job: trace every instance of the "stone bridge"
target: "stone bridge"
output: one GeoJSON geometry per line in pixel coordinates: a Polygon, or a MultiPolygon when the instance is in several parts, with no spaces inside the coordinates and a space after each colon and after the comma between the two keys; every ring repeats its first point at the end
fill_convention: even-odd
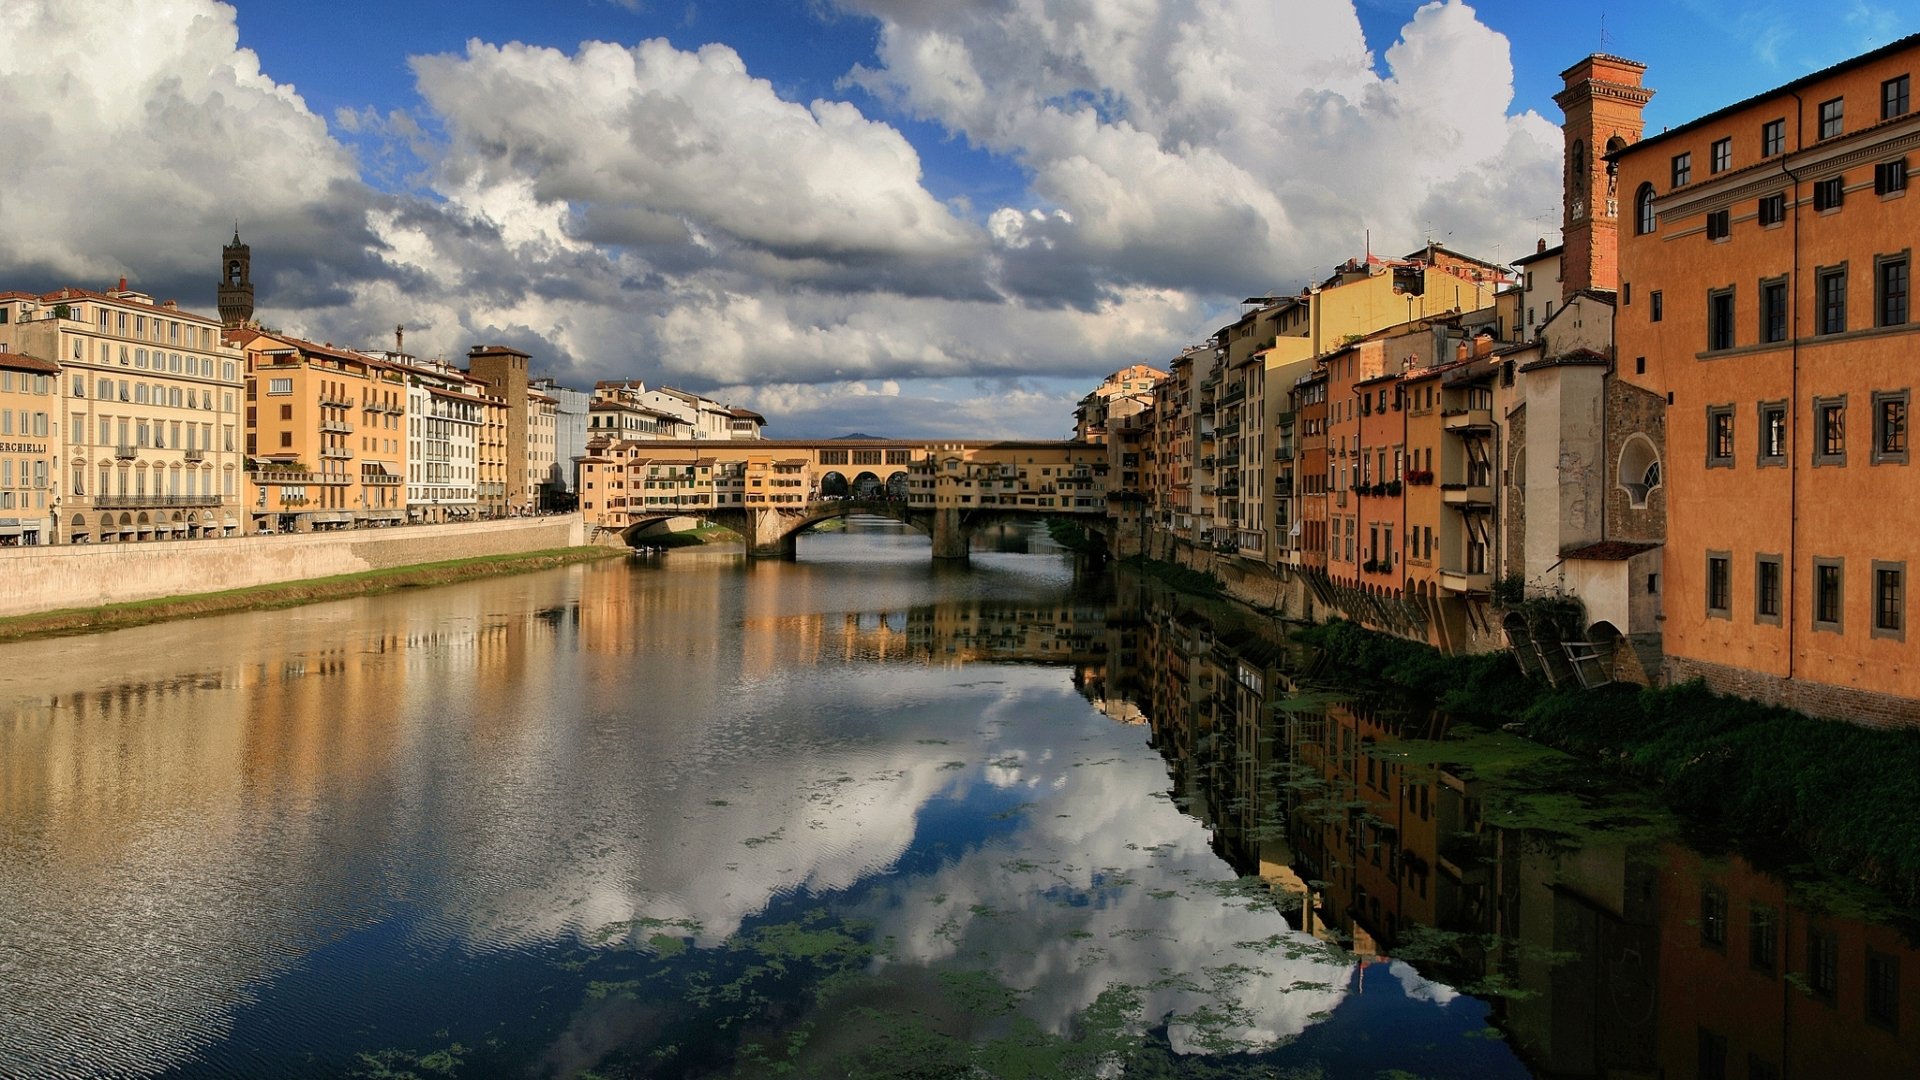
{"type": "Polygon", "coordinates": [[[1096,536],[1104,529],[1108,466],[1105,446],[1074,442],[917,442],[888,440],[704,441],[635,441],[593,446],[581,461],[582,510],[590,523],[619,532],[631,545],[644,529],[673,518],[696,518],[724,526],[741,535],[751,557],[792,557],[798,535],[826,521],[858,514],[885,516],[930,535],[935,559],[966,559],[973,532],[989,525],[1059,518],[1073,519],[1096,536]]]}

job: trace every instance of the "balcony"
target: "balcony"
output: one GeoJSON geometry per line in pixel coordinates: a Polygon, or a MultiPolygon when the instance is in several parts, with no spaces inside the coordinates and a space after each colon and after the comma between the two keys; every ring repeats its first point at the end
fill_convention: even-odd
{"type": "Polygon", "coordinates": [[[1442,413],[1442,428],[1451,433],[1462,435],[1485,434],[1491,432],[1493,424],[1491,409],[1483,408],[1452,410],[1442,413]]]}
{"type": "Polygon", "coordinates": [[[128,444],[121,444],[116,446],[115,455],[117,459],[124,460],[133,460],[137,456],[135,447],[128,444]]]}
{"type": "Polygon", "coordinates": [[[1492,487],[1485,485],[1442,484],[1442,500],[1445,505],[1463,510],[1490,509],[1493,498],[1492,487]]]}
{"type": "Polygon", "coordinates": [[[326,433],[343,434],[353,434],[354,426],[344,421],[332,420],[323,420],[319,425],[319,430],[326,433]]]}
{"type": "Polygon", "coordinates": [[[351,460],[353,456],[352,452],[344,448],[325,448],[320,451],[319,456],[323,458],[342,460],[351,460]]]}
{"type": "Polygon", "coordinates": [[[1439,576],[1441,587],[1450,591],[1465,594],[1484,594],[1490,591],[1492,583],[1492,574],[1483,572],[1476,573],[1447,569],[1441,569],[1439,576]]]}
{"type": "Polygon", "coordinates": [[[205,461],[206,450],[199,448],[190,448],[184,451],[184,460],[190,463],[196,463],[205,461]]]}
{"type": "Polygon", "coordinates": [[[332,396],[327,394],[322,394],[317,397],[318,404],[323,408],[336,408],[345,409],[353,407],[355,403],[352,399],[332,396]]]}
{"type": "Polygon", "coordinates": [[[92,499],[94,508],[102,510],[196,507],[216,507],[221,505],[221,496],[214,494],[192,495],[146,495],[142,494],[122,495],[97,495],[92,499]]]}

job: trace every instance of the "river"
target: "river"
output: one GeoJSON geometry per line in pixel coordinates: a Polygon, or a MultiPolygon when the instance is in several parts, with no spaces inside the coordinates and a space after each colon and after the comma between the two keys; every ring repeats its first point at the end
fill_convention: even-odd
{"type": "Polygon", "coordinates": [[[1442,720],[1297,686],[1314,662],[1246,611],[1183,601],[1135,578],[1077,568],[1042,537],[1004,534],[960,568],[932,564],[923,537],[872,522],[802,541],[797,562],[752,564],[713,549],[0,648],[0,1076],[641,1076],[1782,1077],[1920,1075],[1920,961],[1902,924],[1829,883],[1788,884],[1731,854],[1698,852],[1640,795],[1489,785],[1442,720]]]}

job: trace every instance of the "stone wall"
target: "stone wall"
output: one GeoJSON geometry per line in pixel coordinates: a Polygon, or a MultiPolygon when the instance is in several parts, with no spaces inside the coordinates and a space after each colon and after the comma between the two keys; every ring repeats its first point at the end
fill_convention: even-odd
{"type": "Polygon", "coordinates": [[[100,545],[0,548],[0,577],[7,585],[0,593],[0,617],[204,593],[449,560],[580,546],[587,541],[581,517],[576,514],[482,522],[319,533],[100,545]]]}
{"type": "Polygon", "coordinates": [[[1853,688],[1779,677],[1771,674],[1680,657],[1666,657],[1669,681],[1676,683],[1698,678],[1716,692],[1789,708],[1811,715],[1879,728],[1920,728],[1920,700],[1853,688]]]}
{"type": "MultiPolygon", "coordinates": [[[[1666,487],[1663,481],[1667,471],[1665,425],[1667,409],[1665,398],[1615,377],[1606,379],[1606,406],[1607,418],[1605,476],[1605,508],[1608,539],[1662,541],[1666,534],[1666,487]],[[1628,492],[1622,488],[1617,473],[1625,443],[1635,434],[1645,435],[1654,445],[1662,460],[1663,484],[1648,495],[1645,508],[1633,508],[1628,492]]],[[[1750,421],[1749,416],[1736,417],[1741,424],[1750,421]]]]}

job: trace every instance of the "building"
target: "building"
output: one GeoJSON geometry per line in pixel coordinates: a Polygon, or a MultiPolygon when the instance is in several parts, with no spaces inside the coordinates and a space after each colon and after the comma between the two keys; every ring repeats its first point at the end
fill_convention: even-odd
{"type": "Polygon", "coordinates": [[[529,513],[551,509],[551,486],[556,469],[557,457],[556,436],[558,399],[529,386],[527,397],[526,472],[525,482],[529,513]]]}
{"type": "Polygon", "coordinates": [[[217,289],[217,306],[223,325],[230,329],[242,329],[252,321],[255,294],[250,275],[250,246],[242,242],[236,225],[233,240],[222,249],[222,274],[217,289]]]}
{"type": "Polygon", "coordinates": [[[407,392],[406,421],[407,444],[406,503],[408,520],[419,524],[469,520],[479,516],[479,433],[483,418],[483,403],[480,388],[457,369],[439,360],[429,360],[398,352],[374,354],[402,376],[407,392]]]}
{"type": "MultiPolygon", "coordinates": [[[[468,353],[468,373],[485,388],[485,395],[500,402],[499,434],[504,462],[498,481],[504,487],[495,502],[499,512],[491,516],[502,516],[508,513],[530,513],[537,510],[537,491],[539,479],[529,468],[531,425],[530,411],[529,354],[504,345],[473,346],[468,353]]],[[[487,501],[488,488],[483,486],[483,502],[487,501]]]]}
{"type": "Polygon", "coordinates": [[[240,508],[243,460],[238,448],[239,404],[244,377],[242,353],[222,342],[220,322],[127,288],[124,280],[108,293],[69,287],[39,295],[16,292],[0,294],[0,350],[59,364],[65,400],[65,425],[59,427],[60,408],[49,408],[47,439],[60,430],[65,455],[54,454],[51,472],[66,482],[49,487],[49,529],[54,499],[59,499],[58,542],[113,542],[237,535],[241,529],[240,508]]]}
{"type": "Polygon", "coordinates": [[[246,397],[247,508],[250,532],[279,533],[391,525],[406,521],[407,431],[407,390],[400,371],[369,355],[280,334],[243,329],[226,331],[229,342],[245,351],[248,374],[246,397]]]}
{"type": "Polygon", "coordinates": [[[1670,676],[1814,712],[1878,723],[1920,723],[1920,669],[1907,662],[1908,573],[1920,563],[1912,488],[1909,410],[1914,379],[1910,238],[1920,231],[1920,214],[1907,192],[1910,159],[1920,136],[1911,96],[1920,38],[1915,35],[1611,152],[1606,169],[1629,199],[1630,225],[1619,235],[1620,302],[1615,331],[1622,371],[1668,401],[1665,448],[1617,464],[1617,487],[1665,490],[1664,648],[1670,676]]]}
{"type": "Polygon", "coordinates": [[[571,510],[578,502],[577,459],[586,455],[589,432],[589,408],[593,397],[590,393],[561,386],[553,378],[534,379],[533,389],[554,399],[554,466],[543,483],[543,505],[550,510],[571,510]]]}
{"type": "MultiPolygon", "coordinates": [[[[59,365],[50,360],[0,351],[0,546],[53,544],[59,532],[62,433],[61,374],[59,365]]],[[[74,478],[84,482],[84,474],[74,478]]]]}
{"type": "Polygon", "coordinates": [[[1110,374],[1099,386],[1080,401],[1076,409],[1075,441],[1094,443],[1104,442],[1108,425],[1123,418],[1141,413],[1151,406],[1154,386],[1168,374],[1145,364],[1134,364],[1110,374]]]}

